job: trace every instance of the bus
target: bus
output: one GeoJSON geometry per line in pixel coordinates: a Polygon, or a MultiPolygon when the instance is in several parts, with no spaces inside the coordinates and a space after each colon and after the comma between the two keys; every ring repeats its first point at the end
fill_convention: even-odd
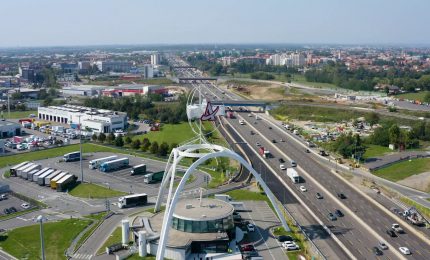
{"type": "Polygon", "coordinates": [[[105,162],[112,161],[118,158],[115,154],[114,156],[112,156],[101,158],[96,159],[89,161],[89,169],[98,169],[101,164],[105,162]]]}
{"type": "Polygon", "coordinates": [[[75,151],[75,152],[68,153],[63,156],[65,162],[77,161],[80,160],[81,155],[79,151],[75,151]]]}
{"type": "Polygon", "coordinates": [[[147,203],[147,194],[143,193],[141,194],[136,194],[124,196],[119,198],[118,201],[118,207],[121,208],[133,207],[137,206],[146,205],[147,203]]]}

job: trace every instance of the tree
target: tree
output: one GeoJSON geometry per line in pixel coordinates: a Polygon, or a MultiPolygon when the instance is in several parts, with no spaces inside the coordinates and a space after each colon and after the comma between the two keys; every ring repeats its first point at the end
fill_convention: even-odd
{"type": "Polygon", "coordinates": [[[163,142],[160,146],[158,151],[158,155],[162,156],[166,156],[168,152],[169,148],[169,145],[165,142],[163,142]]]}
{"type": "Polygon", "coordinates": [[[96,133],[95,132],[92,136],[92,140],[94,141],[97,141],[98,137],[96,133]]]}
{"type": "Polygon", "coordinates": [[[424,97],[423,100],[424,102],[429,103],[430,103],[430,92],[427,92],[424,97]]]}
{"type": "Polygon", "coordinates": [[[107,139],[106,139],[108,143],[112,144],[115,140],[115,135],[112,133],[110,133],[107,137],[107,139]]]}
{"type": "Polygon", "coordinates": [[[139,148],[141,145],[141,143],[139,139],[136,139],[131,142],[131,147],[134,149],[139,149],[139,148]]]}
{"type": "Polygon", "coordinates": [[[119,136],[115,138],[115,146],[122,147],[124,146],[124,142],[122,136],[119,136]]]}
{"type": "Polygon", "coordinates": [[[371,113],[366,115],[366,117],[365,117],[367,122],[372,126],[378,123],[380,119],[379,115],[377,113],[373,112],[371,113]]]}
{"type": "Polygon", "coordinates": [[[98,137],[98,141],[102,143],[105,142],[106,138],[106,135],[104,133],[100,133],[98,137]]]}
{"type": "Polygon", "coordinates": [[[173,143],[170,145],[169,154],[174,148],[178,147],[178,144],[177,143],[173,143]]]}
{"type": "Polygon", "coordinates": [[[389,128],[388,133],[389,139],[391,144],[398,145],[400,140],[400,129],[397,124],[394,124],[389,128]]]}
{"type": "Polygon", "coordinates": [[[132,140],[130,136],[126,136],[124,140],[125,144],[129,144],[133,141],[132,140]]]}
{"type": "Polygon", "coordinates": [[[155,141],[151,144],[150,148],[150,152],[153,154],[158,154],[159,148],[158,142],[156,141],[155,141]]]}
{"type": "Polygon", "coordinates": [[[151,145],[151,143],[148,138],[144,138],[142,142],[141,143],[141,150],[144,152],[148,151],[148,150],[151,145]]]}

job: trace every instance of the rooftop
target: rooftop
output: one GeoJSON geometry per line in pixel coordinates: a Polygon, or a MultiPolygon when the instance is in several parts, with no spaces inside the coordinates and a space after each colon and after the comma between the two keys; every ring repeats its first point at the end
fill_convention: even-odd
{"type": "Polygon", "coordinates": [[[203,198],[200,206],[200,199],[185,199],[178,201],[175,208],[174,217],[183,219],[200,221],[207,220],[214,220],[223,218],[232,215],[234,210],[234,207],[228,203],[217,199],[213,199],[203,198]]]}
{"type": "Polygon", "coordinates": [[[8,121],[4,121],[0,120],[0,126],[9,126],[13,125],[16,126],[20,126],[20,124],[13,122],[8,121]]]}

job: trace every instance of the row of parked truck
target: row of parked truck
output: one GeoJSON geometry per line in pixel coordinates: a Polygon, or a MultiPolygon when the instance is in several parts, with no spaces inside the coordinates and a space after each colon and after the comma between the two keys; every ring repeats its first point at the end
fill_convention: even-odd
{"type": "MultiPolygon", "coordinates": [[[[103,172],[115,171],[129,166],[129,160],[127,157],[119,158],[115,155],[111,156],[100,158],[89,161],[89,169],[98,169],[103,172]]],[[[146,164],[139,164],[131,168],[130,175],[144,175],[144,182],[149,184],[150,183],[155,183],[161,181],[164,175],[164,171],[154,172],[147,172],[147,168],[146,164]]]]}
{"type": "Polygon", "coordinates": [[[19,177],[26,180],[37,183],[41,186],[46,186],[50,187],[55,190],[62,192],[67,190],[71,186],[75,184],[77,178],[73,175],[65,171],[54,169],[48,167],[42,168],[42,166],[38,164],[26,161],[12,167],[10,171],[11,176],[19,177]]]}

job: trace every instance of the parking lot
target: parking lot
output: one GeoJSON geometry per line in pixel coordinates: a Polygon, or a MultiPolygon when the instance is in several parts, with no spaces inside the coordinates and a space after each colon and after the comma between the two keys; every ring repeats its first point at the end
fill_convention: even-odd
{"type": "Polygon", "coordinates": [[[0,202],[0,216],[8,215],[15,212],[14,209],[17,212],[21,211],[25,210],[27,210],[20,205],[24,204],[24,203],[28,205],[28,208],[33,207],[30,204],[10,194],[4,194],[6,195],[6,199],[2,199],[0,202]]]}

